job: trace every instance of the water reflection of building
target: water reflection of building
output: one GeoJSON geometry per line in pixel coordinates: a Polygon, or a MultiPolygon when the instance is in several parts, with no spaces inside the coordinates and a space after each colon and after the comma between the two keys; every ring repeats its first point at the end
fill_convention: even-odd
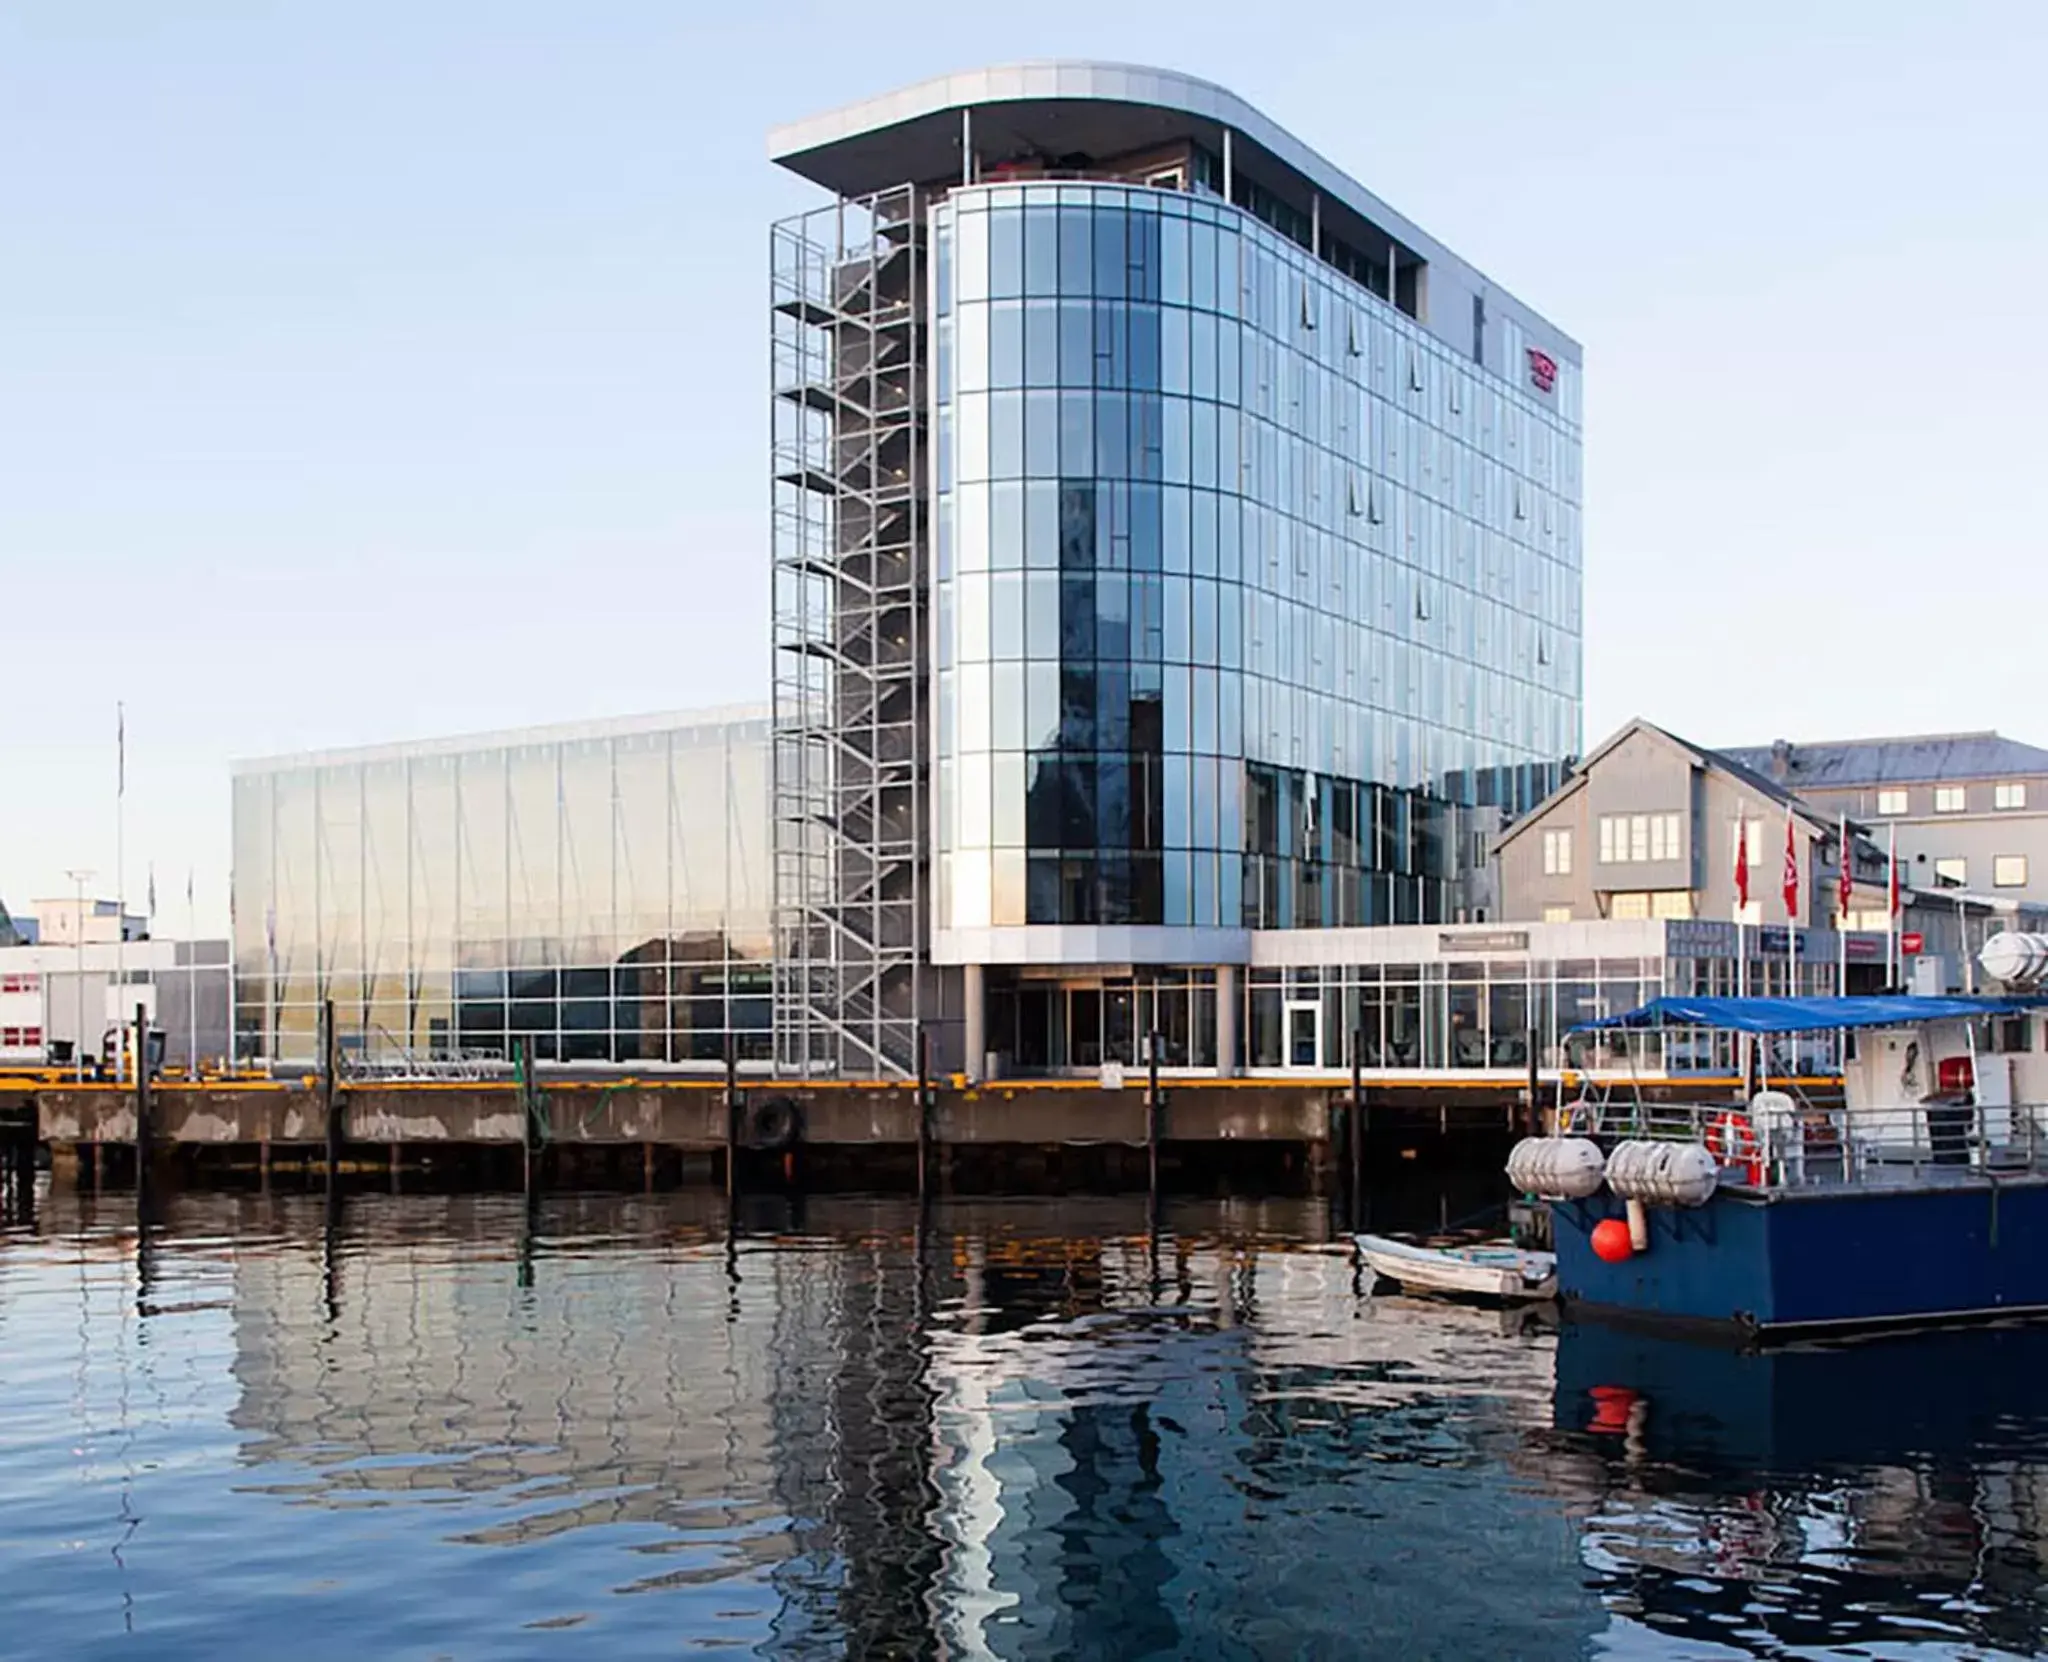
{"type": "MultiPolygon", "coordinates": [[[[445,1538],[469,1547],[518,1547],[623,1524],[617,1582],[641,1590],[727,1579],[769,1599],[756,1642],[762,1654],[1043,1655],[1222,1654],[1353,1648],[1360,1634],[1429,1630],[1462,1654],[1493,1654],[1503,1633],[1541,1632],[1522,1655],[1574,1655],[1601,1618],[1580,1588],[1571,1516],[1530,1499],[1497,1456],[1543,1408],[1541,1351],[1516,1349],[1504,1367],[1497,1329],[1482,1315],[1466,1329],[1360,1307],[1348,1259],[1144,1231],[1141,1204],[1062,1202],[1050,1234],[1021,1206],[950,1207],[926,1228],[893,1202],[810,1200],[800,1216],[761,1214],[728,1255],[720,1197],[548,1201],[530,1251],[521,1204],[499,1198],[353,1198],[330,1239],[316,1205],[285,1217],[286,1239],[235,1256],[232,1300],[241,1459],[277,1470],[296,1504],[467,1503],[445,1538]],[[1440,1609],[1442,1556],[1469,1558],[1473,1518],[1487,1519],[1500,1587],[1440,1609]]],[[[245,1233],[258,1219],[238,1214],[201,1227],[245,1233]]]]}
{"type": "Polygon", "coordinates": [[[1141,1237],[1103,1242],[1098,1303],[1006,1327],[978,1266],[952,1330],[934,1333],[932,1368],[943,1462],[935,1520],[947,1547],[935,1602],[944,1639],[957,1655],[1348,1654],[1372,1638],[1425,1635],[1440,1655],[1499,1655],[1511,1634],[1517,1655],[1576,1655],[1604,1618],[1576,1584],[1576,1528],[1567,1512],[1530,1502],[1494,1455],[1542,1405],[1543,1353],[1509,1350],[1489,1318],[1361,1310],[1349,1258],[1165,1241],[1158,1260],[1141,1237]],[[1445,1600],[1446,1567],[1472,1563],[1475,1527],[1486,1534],[1487,1576],[1445,1600]]]}

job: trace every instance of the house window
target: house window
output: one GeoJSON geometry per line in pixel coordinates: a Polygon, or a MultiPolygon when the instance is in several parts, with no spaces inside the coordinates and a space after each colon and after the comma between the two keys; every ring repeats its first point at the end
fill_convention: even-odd
{"type": "Polygon", "coordinates": [[[1546,876],[1569,876],[1573,869],[1572,833],[1570,829],[1546,830],[1543,834],[1543,871],[1546,876]]]}
{"type": "Polygon", "coordinates": [[[1933,861],[1936,887],[1960,888],[1967,886],[1967,861],[1960,857],[1944,857],[1933,861]]]}
{"type": "Polygon", "coordinates": [[[1615,893],[1611,898],[1610,917],[1617,920],[1643,920],[1650,916],[1650,894],[1641,892],[1615,893]]]}
{"type": "Polygon", "coordinates": [[[1936,787],[1934,795],[1934,809],[1936,813],[1961,813],[1966,811],[1967,800],[1965,787],[1958,785],[1936,787]]]}
{"type": "Polygon", "coordinates": [[[1884,816],[1898,816],[1909,812],[1909,793],[1902,788],[1883,788],[1877,792],[1877,814],[1884,816]]]}
{"type": "Polygon", "coordinates": [[[1543,908],[1542,921],[1547,924],[1556,924],[1572,922],[1572,908],[1568,905],[1548,905],[1543,908]]]}
{"type": "Polygon", "coordinates": [[[1671,813],[1650,816],[1650,860],[1655,861],[1677,860],[1680,856],[1679,815],[1671,813]]]}
{"type": "Polygon", "coordinates": [[[1998,782],[1994,787],[1994,807],[1999,810],[2021,810],[2027,806],[2027,787],[2024,781],[1998,782]]]}
{"type": "Polygon", "coordinates": [[[1651,916],[1656,919],[1679,920],[1689,920],[1694,916],[1693,894],[1686,890],[1655,891],[1651,896],[1651,916]]]}
{"type": "Polygon", "coordinates": [[[1682,855],[1679,813],[1602,816],[1599,821],[1600,859],[1605,864],[1642,863],[1680,859],[1682,855]]]}
{"type": "Polygon", "coordinates": [[[2024,855],[2003,855],[1994,857],[1993,876],[1994,887],[2013,888],[2025,887],[2029,881],[2028,870],[2028,858],[2024,855]]]}

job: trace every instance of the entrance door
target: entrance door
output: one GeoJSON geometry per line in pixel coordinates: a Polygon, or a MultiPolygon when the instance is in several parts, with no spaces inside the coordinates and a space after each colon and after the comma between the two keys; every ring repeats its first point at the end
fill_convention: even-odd
{"type": "Polygon", "coordinates": [[[1284,1008],[1286,1048],[1286,1065],[1291,1068],[1311,1069],[1321,1066],[1321,1025],[1322,1009],[1319,1001],[1287,1002],[1284,1008]]]}

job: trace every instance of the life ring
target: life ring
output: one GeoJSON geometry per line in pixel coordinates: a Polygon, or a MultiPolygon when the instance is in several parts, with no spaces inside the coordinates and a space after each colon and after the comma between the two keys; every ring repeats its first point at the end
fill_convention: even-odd
{"type": "Polygon", "coordinates": [[[795,1102],[785,1097],[773,1097],[748,1107],[745,1124],[745,1142],[752,1149],[774,1152],[786,1151],[798,1141],[802,1128],[801,1112],[795,1102]]]}
{"type": "Polygon", "coordinates": [[[1717,1164],[1743,1167],[1747,1183],[1761,1187],[1764,1175],[1760,1140],[1755,1126],[1747,1113],[1729,1109],[1711,1121],[1705,1132],[1705,1146],[1717,1164]]]}

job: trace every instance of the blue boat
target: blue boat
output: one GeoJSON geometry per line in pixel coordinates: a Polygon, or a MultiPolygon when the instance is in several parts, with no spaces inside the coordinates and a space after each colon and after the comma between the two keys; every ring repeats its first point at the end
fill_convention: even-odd
{"type": "Polygon", "coordinates": [[[2026,997],[1662,998],[1591,1028],[1710,1027],[1758,1037],[1833,1032],[1843,1035],[1843,1102],[1820,1104],[1773,1089],[1722,1102],[1654,1103],[1610,1089],[1560,1106],[1554,1135],[1519,1146],[1509,1171],[1549,1200],[1559,1293],[1569,1315],[1729,1332],[1759,1339],[2048,1315],[2048,998],[2026,997]],[[1605,1177],[1542,1178],[1590,1142],[1600,1149],[1605,1177]]]}

